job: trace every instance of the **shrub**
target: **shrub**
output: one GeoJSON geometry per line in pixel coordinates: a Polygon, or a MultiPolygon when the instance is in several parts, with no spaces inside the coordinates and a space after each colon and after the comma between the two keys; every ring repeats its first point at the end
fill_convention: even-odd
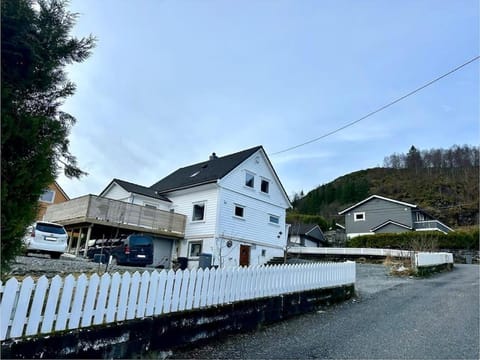
{"type": "Polygon", "coordinates": [[[474,230],[456,231],[445,234],[437,231],[429,232],[408,232],[396,234],[380,234],[359,236],[349,240],[347,243],[347,247],[370,248],[412,249],[417,251],[422,250],[451,249],[464,249],[469,250],[478,249],[480,244],[479,239],[479,229],[474,230]]]}

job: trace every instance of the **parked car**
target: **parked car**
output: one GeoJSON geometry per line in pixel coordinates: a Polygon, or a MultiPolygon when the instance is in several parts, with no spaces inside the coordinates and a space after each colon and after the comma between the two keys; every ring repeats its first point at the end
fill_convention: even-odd
{"type": "Polygon", "coordinates": [[[62,254],[67,251],[68,235],[65,229],[61,224],[39,221],[27,228],[27,233],[23,239],[26,249],[26,253],[34,252],[35,253],[42,253],[49,254],[52,259],[59,259],[62,254]]]}
{"type": "Polygon", "coordinates": [[[106,261],[112,256],[112,264],[140,266],[145,266],[153,263],[153,241],[151,237],[145,235],[133,234],[124,238],[114,239],[98,239],[94,240],[91,246],[87,250],[87,258],[94,259],[101,257],[106,261]]]}

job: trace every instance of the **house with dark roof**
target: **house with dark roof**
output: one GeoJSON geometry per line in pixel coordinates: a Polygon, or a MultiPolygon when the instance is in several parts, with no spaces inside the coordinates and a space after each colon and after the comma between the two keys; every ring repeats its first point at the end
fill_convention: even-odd
{"type": "Polygon", "coordinates": [[[190,268],[200,266],[243,266],[263,264],[273,257],[282,256],[287,242],[287,228],[285,222],[285,212],[291,205],[279,178],[261,145],[225,156],[209,155],[208,160],[180,168],[148,187],[114,178],[98,196],[88,195],[68,201],[60,206],[54,206],[48,210],[46,216],[48,220],[63,224],[71,234],[69,248],[77,255],[85,248],[91,239],[108,238],[130,233],[146,233],[154,239],[154,266],[169,267],[174,258],[183,258],[182,262],[187,260],[190,268]]]}
{"type": "Polygon", "coordinates": [[[186,215],[185,238],[178,242],[178,256],[188,259],[190,267],[196,267],[202,253],[212,255],[212,265],[225,266],[243,266],[263,264],[273,257],[283,255],[287,239],[285,212],[291,205],[279,178],[262,146],[258,146],[219,158],[214,152],[206,161],[180,168],[153,184],[150,188],[171,200],[170,211],[186,215]]]}
{"type": "Polygon", "coordinates": [[[345,215],[346,236],[350,238],[361,235],[368,235],[382,233],[399,233],[409,231],[439,231],[445,233],[453,231],[450,227],[441,222],[416,205],[376,195],[373,195],[339,212],[339,215],[345,215]]]}
{"type": "Polygon", "coordinates": [[[290,225],[288,233],[288,245],[291,246],[316,247],[324,247],[328,245],[327,241],[321,229],[318,224],[310,224],[296,223],[290,225]]]}

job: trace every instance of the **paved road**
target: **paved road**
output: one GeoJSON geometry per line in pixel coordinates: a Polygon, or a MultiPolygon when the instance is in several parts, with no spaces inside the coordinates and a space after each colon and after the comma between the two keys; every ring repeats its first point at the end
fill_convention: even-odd
{"type": "Polygon", "coordinates": [[[364,359],[479,359],[479,277],[479,267],[475,265],[457,265],[452,272],[439,274],[427,279],[399,279],[388,277],[382,266],[360,265],[357,270],[359,298],[317,313],[305,315],[265,327],[259,331],[229,336],[195,349],[176,351],[168,358],[185,359],[364,359]]]}

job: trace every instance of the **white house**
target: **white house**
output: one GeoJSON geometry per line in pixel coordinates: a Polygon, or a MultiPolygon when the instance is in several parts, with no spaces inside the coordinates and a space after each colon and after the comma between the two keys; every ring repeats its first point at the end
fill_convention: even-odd
{"type": "Polygon", "coordinates": [[[212,154],[207,161],[181,168],[155,183],[150,188],[115,179],[106,187],[100,196],[186,215],[185,235],[183,240],[174,240],[172,252],[173,256],[188,257],[190,268],[198,266],[199,254],[211,254],[214,265],[225,266],[238,266],[262,264],[275,256],[282,256],[287,240],[287,234],[285,221],[286,209],[291,206],[287,195],[275,171],[262,146],[252,148],[221,157],[212,154]]]}

